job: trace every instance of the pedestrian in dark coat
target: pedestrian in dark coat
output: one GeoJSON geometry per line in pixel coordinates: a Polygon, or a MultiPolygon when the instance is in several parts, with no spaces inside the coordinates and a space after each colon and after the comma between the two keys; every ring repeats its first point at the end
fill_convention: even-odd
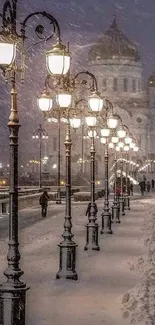
{"type": "Polygon", "coordinates": [[[154,188],[154,180],[153,178],[151,182],[152,188],[153,190],[154,188]]]}
{"type": "Polygon", "coordinates": [[[146,185],[147,187],[147,192],[150,192],[151,185],[149,181],[148,181],[146,185]]]}
{"type": "Polygon", "coordinates": [[[47,214],[47,208],[48,204],[49,196],[47,192],[48,191],[44,191],[39,200],[39,202],[41,206],[42,210],[41,211],[42,217],[45,218],[47,214]]]}
{"type": "Polygon", "coordinates": [[[142,180],[139,184],[142,196],[143,194],[144,196],[145,186],[145,182],[143,181],[142,180]]]}
{"type": "Polygon", "coordinates": [[[132,196],[133,194],[133,185],[134,184],[130,183],[130,190],[132,196]]]}
{"type": "MultiPolygon", "coordinates": [[[[91,203],[92,202],[89,202],[88,205],[86,212],[85,216],[86,215],[87,217],[87,214],[89,219],[90,215],[91,203]]],[[[97,214],[98,210],[96,203],[95,204],[95,214],[97,214]]]]}

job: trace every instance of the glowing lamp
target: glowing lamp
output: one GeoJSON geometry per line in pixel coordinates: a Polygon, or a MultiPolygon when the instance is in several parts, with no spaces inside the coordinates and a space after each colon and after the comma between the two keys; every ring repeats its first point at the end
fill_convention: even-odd
{"type": "Polygon", "coordinates": [[[130,144],[132,142],[132,138],[128,136],[126,136],[124,140],[126,144],[130,144]]]}
{"type": "Polygon", "coordinates": [[[117,145],[115,149],[116,149],[117,153],[118,152],[120,151],[120,147],[117,145]]]}
{"type": "Polygon", "coordinates": [[[125,152],[128,152],[129,150],[130,149],[128,145],[125,145],[123,149],[125,152]]]}
{"type": "Polygon", "coordinates": [[[48,72],[53,75],[64,75],[69,71],[70,65],[70,54],[67,50],[66,52],[66,48],[59,40],[52,48],[52,49],[46,52],[46,63],[48,72]]]}
{"type": "Polygon", "coordinates": [[[133,149],[134,152],[138,152],[139,149],[138,146],[135,146],[133,149]]]}
{"type": "Polygon", "coordinates": [[[120,128],[117,132],[118,137],[122,139],[123,138],[126,136],[126,131],[122,128],[120,128]]]}
{"type": "Polygon", "coordinates": [[[110,149],[113,149],[114,147],[114,145],[111,141],[108,145],[110,149]]]}
{"type": "Polygon", "coordinates": [[[16,55],[16,41],[14,40],[13,39],[9,33],[5,35],[3,32],[2,32],[0,36],[0,65],[2,68],[6,68],[14,62],[16,55]]]}
{"type": "Polygon", "coordinates": [[[124,147],[124,142],[120,141],[118,144],[119,147],[122,148],[124,147]]]}
{"type": "Polygon", "coordinates": [[[71,120],[70,118],[70,123],[72,127],[72,128],[76,129],[80,127],[81,123],[81,120],[78,118],[72,118],[71,120]]]}
{"type": "Polygon", "coordinates": [[[131,149],[132,149],[137,145],[133,142],[132,142],[129,144],[131,149]]]}
{"type": "Polygon", "coordinates": [[[86,117],[85,120],[88,127],[94,127],[95,126],[97,121],[96,117],[88,116],[90,117],[86,117]]]}
{"type": "Polygon", "coordinates": [[[115,144],[117,144],[119,140],[120,139],[116,136],[114,136],[111,138],[111,142],[115,144]]]}
{"type": "Polygon", "coordinates": [[[100,141],[102,144],[106,144],[107,140],[105,137],[102,137],[100,140],[100,141]]]}
{"type": "Polygon", "coordinates": [[[37,100],[39,109],[43,112],[47,112],[48,111],[52,108],[52,104],[53,102],[51,98],[50,97],[49,92],[46,91],[46,89],[44,89],[43,92],[42,91],[40,98],[39,96],[37,100]]]}
{"type": "Polygon", "coordinates": [[[72,97],[71,94],[67,93],[61,93],[57,95],[57,102],[61,108],[68,108],[71,104],[72,97]]]}
{"type": "Polygon", "coordinates": [[[107,119],[107,124],[110,129],[115,129],[116,128],[118,123],[118,119],[112,115],[110,115],[107,119]]]}
{"type": "Polygon", "coordinates": [[[101,98],[100,97],[98,93],[94,92],[89,98],[88,101],[90,109],[95,112],[98,112],[102,109],[103,105],[103,99],[101,98]]]}
{"type": "Polygon", "coordinates": [[[108,137],[110,133],[110,129],[106,127],[105,126],[102,130],[101,128],[101,136],[104,137],[108,137]]]}

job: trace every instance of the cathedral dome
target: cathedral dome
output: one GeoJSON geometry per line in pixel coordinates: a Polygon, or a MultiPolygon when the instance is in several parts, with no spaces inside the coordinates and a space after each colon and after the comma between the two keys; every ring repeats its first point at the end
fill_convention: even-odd
{"type": "Polygon", "coordinates": [[[140,61],[140,56],[136,47],[123,33],[118,27],[116,22],[116,18],[114,18],[113,22],[109,29],[106,32],[90,50],[88,55],[89,57],[89,61],[93,61],[97,59],[101,60],[112,59],[127,59],[136,61],[140,61]]]}

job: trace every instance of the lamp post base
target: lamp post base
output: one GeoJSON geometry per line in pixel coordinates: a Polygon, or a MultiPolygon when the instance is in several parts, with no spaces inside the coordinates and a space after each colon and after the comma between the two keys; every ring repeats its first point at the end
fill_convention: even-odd
{"type": "Polygon", "coordinates": [[[76,271],[75,272],[76,256],[76,248],[78,245],[72,241],[73,242],[67,242],[63,241],[58,245],[60,249],[60,254],[59,269],[58,273],[56,275],[56,279],[65,278],[65,279],[78,280],[78,275],[76,271]]]}
{"type": "Polygon", "coordinates": [[[56,204],[61,204],[62,203],[61,200],[61,194],[59,188],[57,192],[56,204]]]}
{"type": "Polygon", "coordinates": [[[87,231],[86,238],[86,244],[84,248],[84,250],[93,250],[100,251],[100,248],[98,242],[98,229],[99,227],[97,223],[91,224],[93,223],[88,223],[86,226],[87,231]]]}
{"type": "Polygon", "coordinates": [[[120,213],[121,216],[124,216],[125,215],[124,208],[124,198],[122,195],[119,199],[120,213]]]}
{"type": "Polygon", "coordinates": [[[125,194],[124,197],[124,209],[126,210],[130,210],[130,198],[128,194],[125,194]]]}
{"type": "Polygon", "coordinates": [[[29,288],[29,287],[25,285],[27,284],[21,283],[21,285],[17,284],[11,285],[10,284],[6,282],[0,286],[0,324],[3,325],[10,325],[14,324],[25,325],[25,312],[26,296],[26,292],[29,288]]]}
{"type": "Polygon", "coordinates": [[[57,199],[56,202],[56,204],[61,204],[61,202],[62,204],[61,199],[57,199]]]}
{"type": "Polygon", "coordinates": [[[113,234],[113,232],[111,228],[111,213],[108,211],[104,211],[102,214],[102,228],[100,232],[100,234],[104,234],[105,233],[109,234],[113,234]]]}
{"type": "Polygon", "coordinates": [[[112,221],[117,223],[121,223],[120,219],[120,215],[119,206],[117,202],[114,202],[112,208],[112,221]]]}

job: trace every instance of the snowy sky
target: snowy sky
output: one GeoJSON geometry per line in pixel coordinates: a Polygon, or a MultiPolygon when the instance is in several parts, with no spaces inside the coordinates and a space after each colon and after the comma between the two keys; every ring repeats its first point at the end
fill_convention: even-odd
{"type": "MultiPolygon", "coordinates": [[[[69,41],[72,54],[72,65],[78,72],[82,69],[87,57],[87,53],[91,44],[103,34],[112,22],[114,10],[116,13],[118,25],[128,38],[135,42],[139,48],[144,65],[144,76],[145,80],[152,71],[155,71],[155,40],[154,36],[155,26],[155,1],[153,0],[59,0],[18,0],[18,21],[20,22],[30,13],[34,11],[44,10],[54,15],[60,25],[62,37],[65,42],[69,41]],[[83,58],[81,63],[81,57],[83,58]]],[[[46,73],[44,54],[43,48],[35,48],[29,55],[27,62],[28,69],[26,71],[24,87],[20,85],[20,80],[19,78],[18,90],[20,94],[19,99],[20,121],[22,125],[20,132],[20,155],[24,160],[28,154],[28,159],[32,159],[32,156],[37,155],[37,148],[32,141],[31,137],[34,130],[42,120],[42,116],[38,111],[36,103],[36,97],[42,89],[44,85],[44,80],[46,73]]],[[[9,94],[10,88],[4,84],[3,80],[1,77],[0,88],[0,101],[2,102],[0,112],[0,151],[4,161],[8,158],[8,134],[7,125],[10,107],[9,99],[9,94]]],[[[28,36],[33,37],[33,31],[31,27],[36,25],[31,20],[27,32],[28,36]]],[[[45,23],[47,29],[50,27],[48,23],[45,23]]]]}

